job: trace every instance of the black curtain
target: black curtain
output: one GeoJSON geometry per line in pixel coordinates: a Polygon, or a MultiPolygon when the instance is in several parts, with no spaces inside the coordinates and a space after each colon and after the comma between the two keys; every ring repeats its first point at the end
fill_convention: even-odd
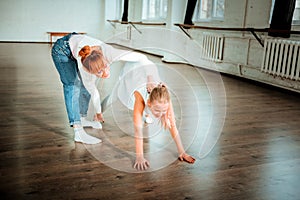
{"type": "Polygon", "coordinates": [[[268,34],[269,36],[278,37],[283,37],[287,38],[290,37],[290,33],[293,15],[295,8],[295,6],[296,0],[275,0],[275,2],[272,15],[271,22],[268,34]]]}
{"type": "Polygon", "coordinates": [[[128,22],[128,6],[129,0],[124,0],[123,11],[122,20],[120,21],[124,22],[128,22]]]}
{"type": "Polygon", "coordinates": [[[195,8],[197,1],[198,0],[188,0],[187,5],[186,13],[185,15],[184,24],[193,25],[192,19],[195,8]]]}

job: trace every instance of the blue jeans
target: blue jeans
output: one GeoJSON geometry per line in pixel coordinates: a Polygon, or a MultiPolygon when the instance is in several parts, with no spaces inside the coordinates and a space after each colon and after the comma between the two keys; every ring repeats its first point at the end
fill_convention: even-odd
{"type": "Polygon", "coordinates": [[[81,124],[80,117],[82,116],[86,116],[91,96],[90,95],[84,86],[82,82],[78,68],[77,60],[73,56],[69,44],[69,40],[72,35],[77,33],[71,33],[61,38],[56,41],[52,48],[52,53],[51,51],[53,61],[58,72],[60,76],[60,79],[63,85],[63,89],[66,109],[67,111],[69,122],[71,127],[76,124],[79,125],[81,124]]]}

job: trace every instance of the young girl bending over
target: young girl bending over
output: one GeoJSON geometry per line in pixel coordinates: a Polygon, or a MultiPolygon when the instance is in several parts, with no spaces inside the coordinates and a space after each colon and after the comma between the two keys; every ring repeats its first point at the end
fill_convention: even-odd
{"type": "Polygon", "coordinates": [[[137,170],[146,170],[150,165],[148,161],[144,158],[143,153],[143,137],[142,133],[143,119],[143,112],[147,109],[151,112],[154,117],[160,119],[161,123],[164,128],[169,130],[176,144],[179,156],[179,160],[188,162],[189,163],[194,163],[195,159],[191,156],[186,153],[181,142],[180,136],[178,130],[176,126],[174,113],[172,103],[169,92],[167,88],[164,84],[159,83],[158,85],[153,88],[153,84],[148,84],[147,91],[151,90],[150,94],[148,99],[146,100],[138,90],[134,92],[135,101],[134,105],[133,116],[135,135],[136,153],[136,160],[134,166],[137,170]]]}

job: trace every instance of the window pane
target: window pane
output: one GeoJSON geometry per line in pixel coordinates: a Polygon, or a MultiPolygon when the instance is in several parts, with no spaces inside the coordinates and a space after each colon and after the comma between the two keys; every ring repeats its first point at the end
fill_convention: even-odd
{"type": "Polygon", "coordinates": [[[296,4],[295,9],[293,15],[293,24],[298,25],[300,25],[300,0],[296,0],[296,4]]]}
{"type": "Polygon", "coordinates": [[[211,0],[202,0],[200,6],[200,19],[207,19],[211,18],[211,11],[210,13],[212,5],[211,4],[211,0]]]}
{"type": "Polygon", "coordinates": [[[213,13],[213,17],[218,18],[224,18],[224,0],[215,0],[214,3],[213,13]]]}
{"type": "Polygon", "coordinates": [[[157,21],[161,20],[165,20],[167,17],[167,12],[168,0],[143,0],[143,6],[142,19],[145,20],[157,21]]]}
{"type": "Polygon", "coordinates": [[[218,19],[219,20],[224,18],[224,4],[225,0],[198,0],[196,6],[193,17],[193,21],[214,20],[218,19]]]}
{"type": "Polygon", "coordinates": [[[121,19],[122,18],[123,8],[123,1],[125,0],[116,0],[116,19],[121,19]]]}

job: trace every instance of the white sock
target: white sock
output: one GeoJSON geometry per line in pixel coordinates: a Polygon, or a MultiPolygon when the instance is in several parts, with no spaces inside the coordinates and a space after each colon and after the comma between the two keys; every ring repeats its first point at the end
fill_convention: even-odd
{"type": "Polygon", "coordinates": [[[74,135],[74,140],[77,142],[79,142],[87,144],[96,144],[102,142],[101,139],[99,139],[95,137],[88,135],[82,127],[78,128],[74,128],[75,136],[74,135]]]}

